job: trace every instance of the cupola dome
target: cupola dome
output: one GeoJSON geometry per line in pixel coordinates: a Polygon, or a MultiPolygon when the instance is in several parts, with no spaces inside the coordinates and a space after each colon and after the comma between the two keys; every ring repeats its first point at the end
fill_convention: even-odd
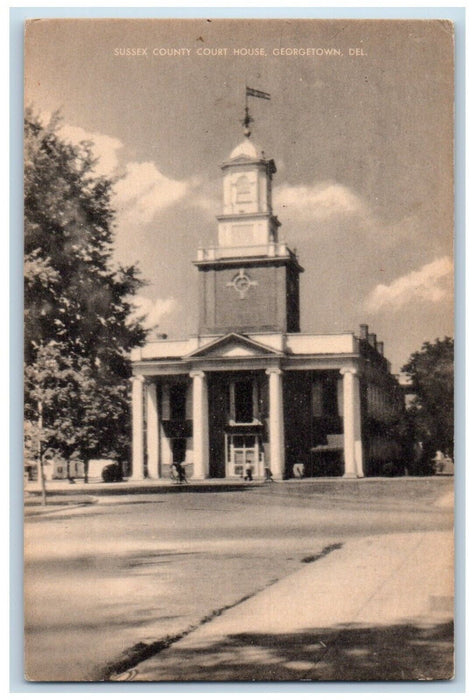
{"type": "Polygon", "coordinates": [[[232,151],[230,155],[230,159],[242,157],[254,160],[262,157],[261,151],[250,139],[246,138],[232,151]]]}

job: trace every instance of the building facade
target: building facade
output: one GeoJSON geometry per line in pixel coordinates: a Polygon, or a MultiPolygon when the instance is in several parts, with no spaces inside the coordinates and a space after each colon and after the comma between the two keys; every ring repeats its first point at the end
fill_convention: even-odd
{"type": "Polygon", "coordinates": [[[223,164],[223,207],[218,219],[217,246],[199,250],[195,262],[199,279],[199,314],[197,335],[183,340],[158,340],[132,352],[132,417],[132,478],[168,479],[172,462],[181,462],[192,479],[243,478],[246,468],[251,468],[255,478],[264,478],[265,470],[270,469],[275,480],[294,477],[294,465],[302,463],[305,477],[329,476],[358,477],[380,474],[387,463],[397,463],[401,455],[395,431],[404,409],[404,398],[383,351],[383,345],[363,324],[357,336],[352,333],[318,335],[300,332],[300,305],[299,278],[303,270],[295,254],[280,237],[280,224],[272,209],[272,179],[276,169],[273,159],[267,159],[247,136],[223,164]]]}

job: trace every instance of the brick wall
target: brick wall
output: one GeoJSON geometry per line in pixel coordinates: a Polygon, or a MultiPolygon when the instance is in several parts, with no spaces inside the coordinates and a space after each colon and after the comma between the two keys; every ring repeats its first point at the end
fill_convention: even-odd
{"type": "Polygon", "coordinates": [[[298,330],[298,281],[296,273],[291,276],[297,299],[287,293],[289,276],[286,264],[246,265],[241,264],[230,266],[204,269],[200,270],[200,332],[224,332],[234,331],[249,332],[263,330],[284,332],[298,330]],[[241,269],[253,284],[242,294],[232,285],[234,279],[241,269]]]}

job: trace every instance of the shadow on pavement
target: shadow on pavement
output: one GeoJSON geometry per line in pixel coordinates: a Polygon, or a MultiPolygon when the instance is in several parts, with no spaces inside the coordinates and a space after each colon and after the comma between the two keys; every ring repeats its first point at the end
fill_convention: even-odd
{"type": "Polygon", "coordinates": [[[163,659],[158,656],[139,666],[137,680],[212,681],[284,681],[309,680],[332,681],[385,681],[450,680],[453,675],[453,623],[413,623],[374,627],[350,626],[325,629],[316,628],[290,634],[237,634],[204,646],[188,644],[169,648],[163,659]]]}
{"type": "MultiPolygon", "coordinates": [[[[249,484],[241,482],[231,483],[220,483],[194,482],[182,484],[171,483],[165,484],[154,482],[150,485],[144,484],[128,483],[125,479],[123,483],[104,484],[100,482],[85,484],[76,484],[72,490],[74,494],[106,497],[110,495],[115,496],[121,496],[133,494],[147,494],[190,493],[216,493],[225,492],[248,491],[267,486],[262,481],[249,484]]],[[[47,498],[64,496],[70,489],[60,486],[56,487],[52,484],[47,491],[47,498]]],[[[38,489],[30,489],[27,494],[32,497],[39,497],[40,493],[38,489]]]]}

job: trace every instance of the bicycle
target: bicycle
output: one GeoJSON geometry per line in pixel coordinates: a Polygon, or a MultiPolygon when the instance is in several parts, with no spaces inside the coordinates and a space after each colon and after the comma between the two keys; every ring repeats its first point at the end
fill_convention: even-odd
{"type": "Polygon", "coordinates": [[[188,484],[188,480],[187,480],[185,467],[180,464],[172,464],[170,468],[170,477],[172,481],[178,484],[188,484]]]}

